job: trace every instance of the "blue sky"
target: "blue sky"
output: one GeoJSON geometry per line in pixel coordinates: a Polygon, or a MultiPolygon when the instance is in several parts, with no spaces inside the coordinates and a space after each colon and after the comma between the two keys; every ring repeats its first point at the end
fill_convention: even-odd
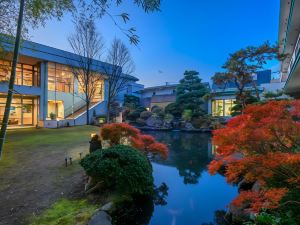
{"type": "MultiPolygon", "coordinates": [[[[124,0],[124,5],[112,11],[113,15],[123,11],[129,12],[131,19],[127,27],[135,26],[141,42],[138,47],[131,46],[125,36],[115,27],[110,18],[105,17],[97,22],[97,27],[103,36],[107,47],[114,37],[122,38],[128,45],[136,65],[135,74],[145,86],[160,85],[166,82],[177,82],[182,78],[184,70],[197,70],[204,81],[210,81],[210,77],[216,72],[221,70],[221,67],[228,57],[228,54],[249,45],[258,45],[268,40],[272,43],[277,42],[279,13],[279,0],[162,0],[161,12],[146,14],[139,8],[124,0]]],[[[70,15],[66,15],[61,21],[49,21],[46,26],[32,31],[32,41],[69,51],[71,50],[67,41],[68,35],[74,30],[70,15]]],[[[278,62],[270,62],[267,67],[276,70],[278,62]]]]}

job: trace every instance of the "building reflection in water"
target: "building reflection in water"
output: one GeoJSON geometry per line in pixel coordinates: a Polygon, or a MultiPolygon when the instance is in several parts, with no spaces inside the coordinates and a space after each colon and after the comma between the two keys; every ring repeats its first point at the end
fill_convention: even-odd
{"type": "Polygon", "coordinates": [[[180,176],[183,177],[183,182],[186,184],[197,184],[202,172],[206,170],[209,163],[213,158],[213,148],[211,142],[211,135],[206,133],[194,133],[172,132],[146,132],[155,137],[159,141],[167,144],[169,148],[169,155],[167,160],[161,160],[158,158],[154,160],[157,163],[170,166],[177,168],[180,176]]]}

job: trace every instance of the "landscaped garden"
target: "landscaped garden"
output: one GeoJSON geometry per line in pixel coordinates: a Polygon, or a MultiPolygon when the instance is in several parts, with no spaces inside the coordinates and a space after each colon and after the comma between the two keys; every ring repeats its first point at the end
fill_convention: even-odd
{"type": "Polygon", "coordinates": [[[2,157],[0,165],[0,200],[1,204],[0,217],[0,224],[26,224],[34,215],[39,214],[61,198],[74,199],[80,198],[84,189],[84,172],[78,163],[81,152],[84,156],[89,151],[89,142],[91,133],[98,132],[99,128],[92,126],[81,126],[62,129],[37,129],[33,128],[13,130],[8,130],[7,139],[5,145],[6,150],[2,157]],[[70,157],[72,157],[73,164],[65,168],[65,157],[68,157],[68,164],[70,164],[70,157]]]}

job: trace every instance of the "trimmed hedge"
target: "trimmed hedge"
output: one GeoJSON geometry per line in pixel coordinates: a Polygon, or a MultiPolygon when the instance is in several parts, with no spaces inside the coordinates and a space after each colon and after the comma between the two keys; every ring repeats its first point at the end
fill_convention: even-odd
{"type": "Polygon", "coordinates": [[[153,190],[154,184],[153,185],[152,167],[150,163],[144,155],[134,148],[129,146],[117,145],[107,149],[93,152],[82,159],[80,163],[88,175],[95,179],[99,181],[103,181],[106,188],[109,188],[122,194],[127,194],[131,195],[136,194],[145,195],[149,195],[153,194],[153,190]]]}

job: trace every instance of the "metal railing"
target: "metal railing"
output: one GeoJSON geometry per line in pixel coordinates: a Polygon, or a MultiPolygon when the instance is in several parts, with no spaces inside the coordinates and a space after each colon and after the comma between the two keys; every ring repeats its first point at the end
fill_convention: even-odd
{"type": "Polygon", "coordinates": [[[292,55],[291,60],[289,64],[288,71],[287,69],[287,74],[289,75],[292,69],[295,62],[297,56],[300,49],[300,33],[299,33],[297,41],[292,55]]]}
{"type": "Polygon", "coordinates": [[[64,112],[65,118],[71,115],[77,111],[82,108],[86,105],[86,101],[82,99],[79,99],[81,100],[77,102],[73,105],[65,109],[64,112]]]}

